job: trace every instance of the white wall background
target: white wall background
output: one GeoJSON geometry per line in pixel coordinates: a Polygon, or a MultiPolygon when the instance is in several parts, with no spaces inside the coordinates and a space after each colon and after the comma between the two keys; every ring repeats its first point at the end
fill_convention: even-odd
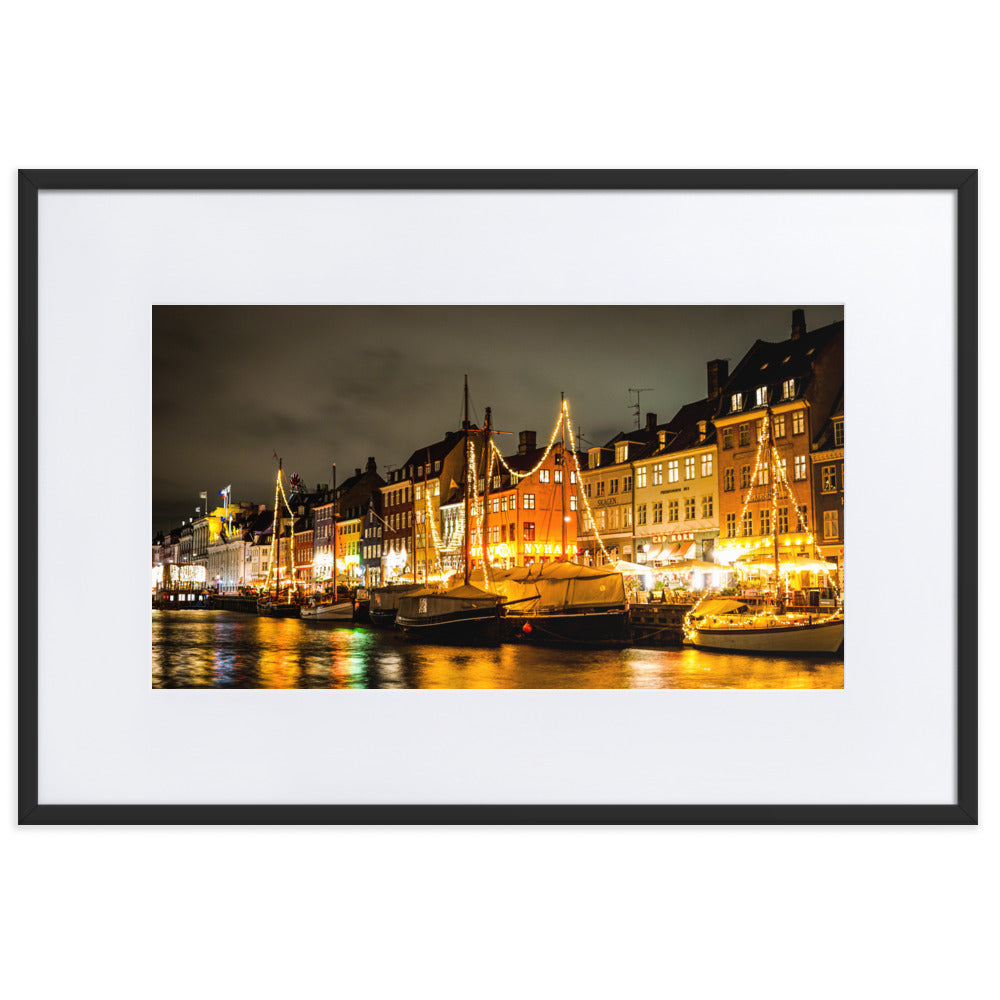
{"type": "MultiPolygon", "coordinates": [[[[980,993],[992,980],[999,843],[994,804],[996,678],[983,671],[982,805],[980,829],[281,829],[14,829],[14,685],[11,662],[0,690],[10,730],[1,777],[8,808],[0,859],[3,981],[15,995],[128,997],[277,996],[578,996],[821,997],[980,993]]],[[[996,309],[989,278],[998,270],[994,176],[998,161],[989,93],[996,82],[991,37],[969,8],[962,19],[888,3],[809,8],[798,3],[716,4],[702,17],[661,4],[513,3],[488,9],[455,3],[352,5],[177,4],[150,8],[100,1],[22,6],[7,20],[0,71],[7,111],[0,135],[7,174],[3,278],[9,330],[15,325],[15,166],[980,166],[983,331],[996,330],[996,309]]],[[[0,580],[0,613],[10,661],[14,657],[12,570],[0,580]]],[[[4,409],[4,470],[15,471],[13,398],[4,409]]],[[[997,370],[996,337],[983,337],[982,368],[997,370]]],[[[0,490],[0,524],[11,524],[10,487],[0,490]]],[[[983,507],[998,479],[984,461],[983,507]]]]}

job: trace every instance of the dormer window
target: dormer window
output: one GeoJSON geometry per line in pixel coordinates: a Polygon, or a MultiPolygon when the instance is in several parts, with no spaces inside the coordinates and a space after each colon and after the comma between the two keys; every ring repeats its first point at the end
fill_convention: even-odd
{"type": "Polygon", "coordinates": [[[782,399],[792,399],[795,395],[795,379],[789,379],[782,382],[782,399]]]}
{"type": "Polygon", "coordinates": [[[742,393],[734,393],[731,397],[731,412],[738,412],[742,410],[743,402],[743,397],[742,393]]]}
{"type": "Polygon", "coordinates": [[[755,404],[758,406],[764,406],[767,402],[767,388],[763,386],[756,389],[755,404]]]}
{"type": "Polygon", "coordinates": [[[616,456],[615,458],[616,464],[622,464],[628,460],[628,443],[621,443],[616,446],[616,456]]]}

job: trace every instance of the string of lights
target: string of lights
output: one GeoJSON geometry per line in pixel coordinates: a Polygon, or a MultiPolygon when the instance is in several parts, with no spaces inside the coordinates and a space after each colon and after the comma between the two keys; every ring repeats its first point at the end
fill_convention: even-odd
{"type": "Polygon", "coordinates": [[[516,481],[530,477],[541,469],[557,440],[563,418],[563,411],[561,411],[545,451],[534,468],[525,472],[519,472],[515,470],[507,463],[495,442],[490,438],[490,450],[502,466],[516,481]]]}
{"type": "Polygon", "coordinates": [[[610,555],[598,530],[596,520],[593,516],[583,485],[582,471],[580,467],[569,414],[568,400],[563,401],[561,418],[565,423],[569,439],[570,449],[576,469],[577,485],[577,492],[582,502],[587,515],[589,525],[591,526],[596,539],[605,558],[608,563],[612,561],[610,555]]]}

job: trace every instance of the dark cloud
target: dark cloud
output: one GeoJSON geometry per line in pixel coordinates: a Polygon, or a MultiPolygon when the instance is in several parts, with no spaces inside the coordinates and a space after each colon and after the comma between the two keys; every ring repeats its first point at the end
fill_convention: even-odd
{"type": "MultiPolygon", "coordinates": [[[[557,417],[560,391],[566,391],[574,423],[591,443],[601,443],[634,423],[628,387],[651,387],[642,397],[642,409],[666,421],[682,404],[705,396],[705,362],[723,356],[734,366],[756,339],[781,340],[788,336],[792,306],[436,306],[156,306],[153,311],[153,530],[164,530],[192,515],[203,489],[212,496],[232,482],[234,499],[270,503],[275,451],[308,483],[329,482],[332,461],[345,476],[373,454],[382,471],[405,460],[414,449],[457,427],[461,417],[463,375],[467,373],[477,422],[490,404],[497,428],[514,432],[529,428],[546,437],[557,417]]],[[[844,318],[841,306],[805,306],[808,326],[816,327],[844,318]]]]}

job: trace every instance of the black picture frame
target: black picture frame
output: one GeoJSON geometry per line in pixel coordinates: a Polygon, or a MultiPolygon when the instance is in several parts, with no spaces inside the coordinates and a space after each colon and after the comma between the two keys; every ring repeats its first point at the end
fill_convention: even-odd
{"type": "MultiPolygon", "coordinates": [[[[191,805],[39,804],[38,794],[38,602],[31,597],[18,605],[18,818],[21,825],[112,824],[976,824],[978,808],[977,637],[977,439],[978,233],[977,170],[946,170],[23,170],[19,172],[19,373],[19,478],[30,483],[38,480],[38,193],[57,190],[208,191],[289,190],[642,191],[951,191],[956,193],[957,410],[956,685],[956,802],[948,804],[916,805],[722,805],[529,805],[507,804],[471,805],[191,805]]],[[[28,503],[19,510],[20,593],[38,594],[38,511],[28,503]]]]}

